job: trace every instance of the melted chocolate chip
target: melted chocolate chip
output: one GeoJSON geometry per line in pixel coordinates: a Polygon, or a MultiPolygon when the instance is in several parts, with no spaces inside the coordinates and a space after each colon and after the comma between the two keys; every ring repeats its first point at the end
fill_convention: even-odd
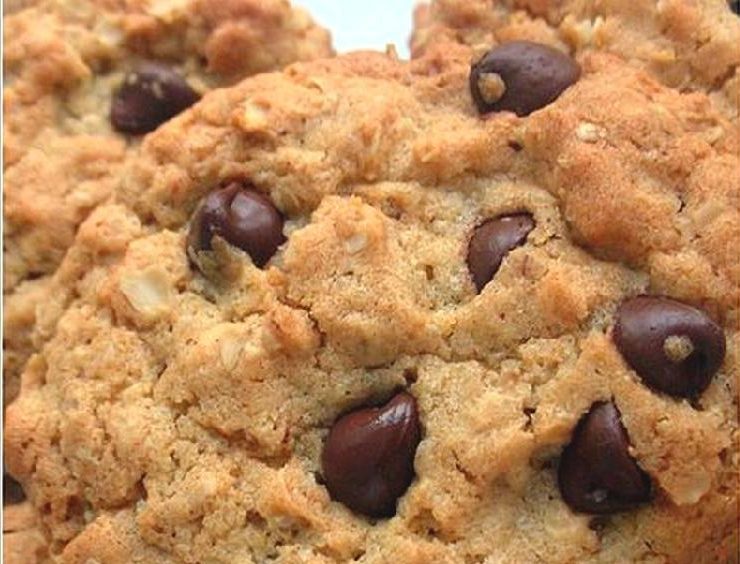
{"type": "Polygon", "coordinates": [[[126,133],[141,134],[149,132],[198,101],[199,96],[179,74],[169,67],[164,65],[149,62],[141,65],[134,71],[127,74],[122,85],[113,95],[110,117],[111,123],[116,130],[126,133]]]}
{"type": "Polygon", "coordinates": [[[559,487],[564,501],[575,511],[597,514],[606,514],[627,510],[647,501],[651,498],[651,483],[648,475],[641,470],[629,453],[629,439],[626,431],[621,423],[619,411],[612,402],[594,404],[589,413],[580,420],[573,434],[571,442],[563,451],[558,470],[559,487]]]}
{"type": "Polygon", "coordinates": [[[668,298],[652,296],[640,296],[624,301],[619,308],[612,338],[626,361],[648,386],[671,395],[681,397],[694,397],[704,391],[723,362],[726,350],[725,335],[721,328],[702,311],[690,306],[668,298]]]}
{"type": "Polygon", "coordinates": [[[277,249],[285,240],[283,233],[283,217],[267,197],[238,183],[234,182],[223,188],[210,193],[204,200],[196,212],[190,227],[188,238],[188,251],[195,264],[198,252],[211,250],[213,237],[219,236],[231,244],[247,252],[257,267],[263,267],[275,253],[277,249]]]}
{"type": "Polygon", "coordinates": [[[343,416],[335,422],[326,441],[322,456],[322,468],[325,481],[332,498],[343,503],[353,511],[373,517],[391,517],[395,512],[397,499],[404,494],[414,477],[413,465],[416,449],[421,437],[421,431],[415,399],[409,393],[401,392],[382,407],[360,409],[343,416]]]}
{"type": "Polygon", "coordinates": [[[471,238],[468,249],[467,264],[478,293],[482,291],[483,287],[490,281],[498,270],[504,257],[513,249],[523,244],[535,224],[531,215],[527,213],[520,213],[500,217],[488,220],[476,228],[471,238]]]}
{"type": "Polygon", "coordinates": [[[3,505],[11,505],[18,504],[24,501],[26,498],[25,494],[20,484],[8,474],[4,472],[3,481],[3,505]]]}
{"type": "Polygon", "coordinates": [[[527,41],[513,41],[493,48],[471,67],[470,78],[471,93],[480,113],[511,111],[520,116],[525,116],[553,102],[567,88],[576,82],[580,75],[580,68],[574,60],[564,53],[545,45],[527,41]]]}

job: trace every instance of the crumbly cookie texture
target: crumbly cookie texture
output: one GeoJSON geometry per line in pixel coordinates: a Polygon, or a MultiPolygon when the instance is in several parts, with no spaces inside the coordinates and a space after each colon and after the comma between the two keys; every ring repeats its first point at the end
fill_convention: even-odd
{"type": "MultiPolygon", "coordinates": [[[[254,77],[232,88],[213,91],[194,107],[146,138],[113,203],[98,207],[82,225],[54,280],[50,307],[61,314],[54,336],[26,365],[20,397],[8,408],[5,437],[9,469],[23,482],[60,562],[490,562],[732,562],[738,546],[738,367],[740,274],[732,243],[740,237],[740,167],[737,132],[703,93],[679,93],[609,54],[584,54],[579,79],[554,101],[522,118],[506,112],[480,115],[469,92],[470,48],[454,46],[407,64],[381,54],[359,53],[254,77]],[[686,400],[653,390],[626,363],[612,336],[619,304],[638,294],[661,294],[698,308],[719,325],[729,351],[703,393],[686,400]],[[585,414],[604,401],[625,432],[614,453],[645,473],[652,485],[651,498],[621,513],[597,517],[573,510],[562,500],[557,474],[560,456],[585,414]],[[412,444],[413,475],[390,517],[366,518],[361,500],[333,501],[326,471],[354,461],[337,459],[367,406],[402,406],[384,421],[390,437],[403,424],[403,449],[412,444]],[[285,241],[262,269],[228,241],[246,232],[217,208],[234,182],[262,193],[283,216],[285,241]],[[531,217],[489,282],[477,293],[465,258],[473,231],[485,219],[524,213],[531,217]],[[218,233],[207,246],[190,237],[194,214],[218,233]]],[[[239,209],[254,210],[249,195],[239,209]]],[[[375,456],[361,447],[355,456],[375,456]]]]}
{"type": "Polygon", "coordinates": [[[740,105],[740,18],[732,12],[726,0],[602,0],[433,0],[418,6],[415,13],[415,29],[411,41],[412,53],[417,56],[434,46],[439,46],[451,41],[488,49],[492,44],[525,38],[548,44],[571,53],[580,53],[594,50],[605,51],[618,55],[636,67],[646,70],[666,85],[686,91],[707,91],[727,116],[737,119],[740,105]]]}
{"type": "Polygon", "coordinates": [[[114,192],[124,162],[141,137],[111,128],[111,100],[127,74],[143,61],[154,61],[173,69],[198,93],[229,84],[254,73],[277,69],[291,62],[331,55],[329,33],[315,25],[304,11],[292,8],[286,0],[132,0],[124,3],[101,0],[30,0],[6,3],[4,54],[4,224],[5,352],[5,398],[12,399],[19,373],[30,352],[44,340],[34,333],[39,306],[49,289],[49,277],[72,243],[79,223],[114,192]]]}
{"type": "Polygon", "coordinates": [[[51,562],[46,540],[36,524],[36,514],[30,503],[26,502],[18,505],[4,505],[3,510],[3,563],[8,564],[45,564],[51,562]]]}

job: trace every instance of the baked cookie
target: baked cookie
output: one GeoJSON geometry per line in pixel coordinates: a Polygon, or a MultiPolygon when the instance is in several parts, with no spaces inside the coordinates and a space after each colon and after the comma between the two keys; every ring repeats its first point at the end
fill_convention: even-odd
{"type": "Polygon", "coordinates": [[[732,244],[740,235],[740,167],[737,132],[703,93],[680,93],[606,53],[587,53],[576,62],[546,46],[528,43],[493,50],[470,72],[471,49],[457,45],[406,64],[389,55],[362,53],[288,67],[212,93],[146,138],[113,201],[92,211],[53,279],[55,295],[69,296],[54,336],[27,364],[20,396],[7,410],[6,449],[10,471],[24,484],[60,562],[401,562],[405,563],[534,562],[736,562],[738,510],[738,368],[740,272],[732,244]],[[496,108],[497,79],[518,66],[522,73],[504,89],[511,112],[496,108]]]}
{"type": "Polygon", "coordinates": [[[55,270],[72,241],[79,223],[114,191],[122,165],[143,135],[190,105],[209,89],[233,83],[247,75],[283,67],[286,63],[331,55],[328,33],[314,24],[305,12],[291,7],[287,0],[186,0],[175,2],[144,0],[113,2],[106,0],[29,0],[5,3],[4,34],[4,185],[5,397],[10,400],[16,394],[17,376],[32,350],[49,335],[34,335],[38,305],[49,299],[48,276],[55,270]]]}
{"type": "Polygon", "coordinates": [[[486,49],[493,44],[519,39],[527,39],[550,45],[564,51],[577,54],[594,50],[605,51],[618,55],[633,65],[649,72],[664,84],[685,91],[707,91],[729,118],[737,120],[740,102],[740,20],[737,16],[737,3],[724,0],[670,0],[658,2],[650,0],[432,0],[427,4],[418,5],[415,14],[415,29],[411,42],[413,55],[418,56],[433,46],[438,48],[450,41],[486,49]]]}
{"type": "Polygon", "coordinates": [[[2,561],[6,564],[41,564],[50,561],[45,538],[37,526],[35,511],[29,502],[23,503],[24,496],[19,484],[5,474],[3,488],[3,554],[2,561]]]}

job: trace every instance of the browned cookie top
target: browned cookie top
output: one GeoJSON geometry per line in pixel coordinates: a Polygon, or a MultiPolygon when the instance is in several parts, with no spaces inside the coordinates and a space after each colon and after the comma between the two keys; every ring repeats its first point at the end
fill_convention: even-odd
{"type": "Polygon", "coordinates": [[[722,112],[737,121],[740,99],[740,20],[737,14],[737,3],[723,0],[515,0],[429,0],[416,8],[415,28],[411,43],[413,55],[418,56],[430,49],[442,48],[445,43],[461,43],[484,51],[495,43],[503,43],[518,39],[533,40],[576,55],[592,51],[605,51],[619,56],[633,66],[646,70],[664,84],[682,91],[698,91],[708,93],[722,112]]]}
{"type": "Polygon", "coordinates": [[[250,74],[280,68],[294,61],[331,55],[328,33],[313,23],[306,13],[283,0],[184,0],[180,1],[130,0],[120,3],[106,0],[29,0],[5,3],[4,36],[4,270],[6,399],[16,396],[19,373],[29,354],[48,338],[39,304],[56,300],[49,292],[48,279],[73,241],[79,224],[117,189],[122,165],[139,143],[141,136],[179,114],[212,87],[231,84],[250,74]]]}
{"type": "MultiPolygon", "coordinates": [[[[6,437],[10,470],[22,480],[63,562],[152,562],[724,562],[733,555],[737,519],[737,394],[740,274],[732,243],[740,237],[740,167],[737,132],[703,93],[679,93],[607,53],[584,54],[555,93],[539,96],[522,115],[476,102],[472,87],[490,102],[498,91],[489,65],[471,81],[471,49],[454,46],[407,64],[381,54],[359,53],[251,78],[232,88],[215,91],[146,138],[114,200],[91,213],[53,280],[54,292],[67,300],[55,335],[27,367],[21,397],[8,409],[6,437]]],[[[528,66],[528,82],[550,66],[528,66]]]]}

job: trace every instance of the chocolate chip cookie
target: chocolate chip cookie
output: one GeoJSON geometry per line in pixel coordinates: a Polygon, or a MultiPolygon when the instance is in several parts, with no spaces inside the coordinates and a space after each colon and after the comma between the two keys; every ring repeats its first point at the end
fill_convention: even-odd
{"type": "Polygon", "coordinates": [[[738,131],[706,95],[669,88],[610,53],[584,53],[574,60],[541,44],[492,45],[471,70],[472,49],[456,44],[408,63],[370,51],[296,66],[211,93],[145,138],[112,201],[92,211],[52,280],[55,294],[68,295],[55,335],[27,365],[21,395],[7,410],[6,444],[9,467],[26,489],[61,562],[551,562],[733,562],[737,551],[738,491],[738,367],[740,275],[732,243],[740,238],[738,131]]]}
{"type": "Polygon", "coordinates": [[[724,0],[670,0],[658,2],[651,0],[432,0],[418,6],[415,13],[415,28],[411,43],[413,53],[417,56],[430,49],[444,49],[445,43],[454,42],[469,45],[485,52],[491,45],[516,40],[531,40],[574,54],[596,50],[616,54],[632,65],[647,71],[664,84],[685,91],[699,91],[709,93],[722,112],[737,121],[740,101],[740,19],[737,15],[737,3],[724,0]]]}
{"type": "Polygon", "coordinates": [[[280,68],[293,61],[331,55],[328,33],[314,24],[304,11],[292,8],[286,0],[190,0],[179,2],[144,0],[120,3],[97,0],[29,0],[6,3],[4,55],[4,179],[5,401],[16,395],[19,373],[29,354],[53,332],[54,323],[46,322],[38,306],[45,301],[55,305],[57,297],[49,294],[49,275],[55,270],[74,238],[80,222],[115,191],[123,164],[144,135],[183,111],[212,88],[231,84],[250,74],[280,68]]]}

